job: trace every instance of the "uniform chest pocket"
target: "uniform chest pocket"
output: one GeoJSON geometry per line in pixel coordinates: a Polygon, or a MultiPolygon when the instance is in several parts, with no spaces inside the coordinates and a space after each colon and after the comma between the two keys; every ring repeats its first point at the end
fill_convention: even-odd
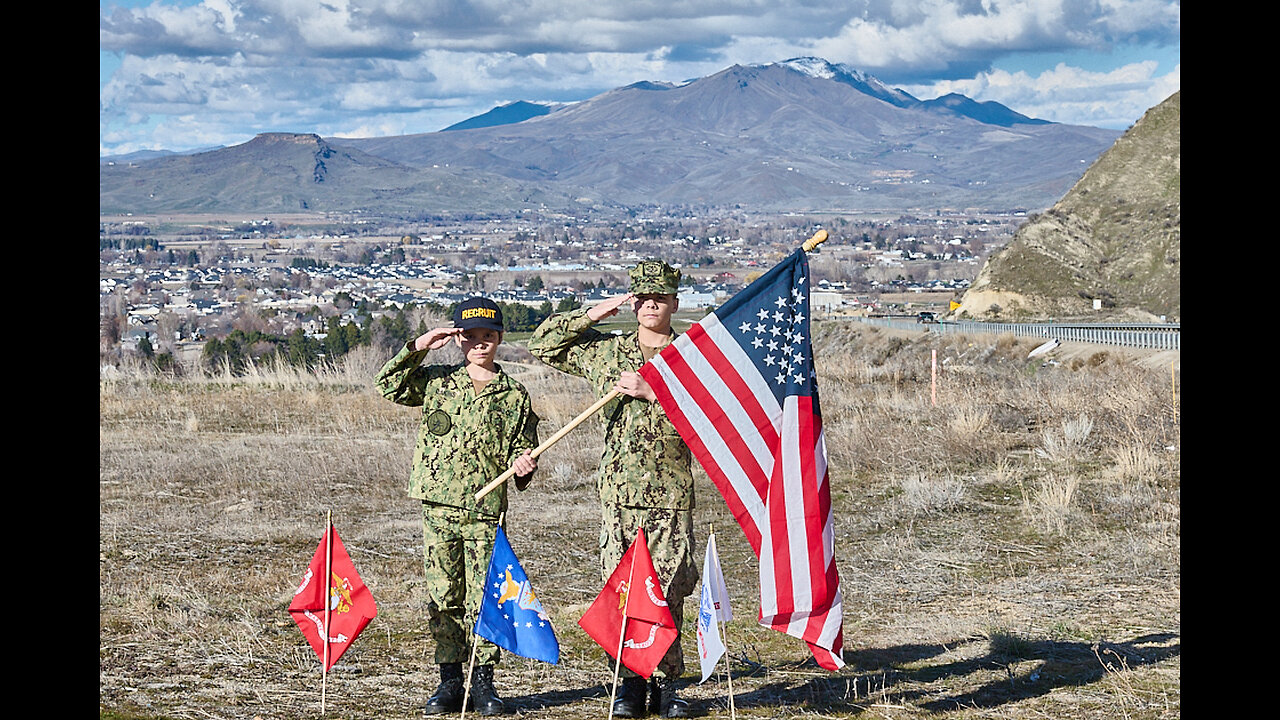
{"type": "Polygon", "coordinates": [[[501,404],[485,398],[468,402],[464,397],[443,397],[425,412],[424,426],[432,436],[448,440],[486,455],[493,455],[495,448],[502,446],[503,438],[507,437],[510,421],[505,415],[501,404]]]}

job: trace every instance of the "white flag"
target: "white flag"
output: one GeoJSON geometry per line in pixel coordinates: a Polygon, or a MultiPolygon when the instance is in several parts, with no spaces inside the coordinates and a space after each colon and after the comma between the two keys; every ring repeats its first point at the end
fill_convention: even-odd
{"type": "Polygon", "coordinates": [[[707,549],[704,561],[697,627],[697,642],[703,682],[711,675],[716,664],[725,651],[725,647],[721,638],[718,622],[727,622],[733,618],[715,546],[714,533],[708,537],[707,549]]]}

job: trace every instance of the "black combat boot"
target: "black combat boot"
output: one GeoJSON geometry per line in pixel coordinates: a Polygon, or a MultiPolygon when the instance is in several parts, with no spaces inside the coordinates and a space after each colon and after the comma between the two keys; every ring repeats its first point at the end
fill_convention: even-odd
{"type": "Polygon", "coordinates": [[[646,684],[645,678],[637,677],[625,677],[613,706],[613,713],[614,717],[631,718],[637,718],[645,716],[646,684]]]}
{"type": "Polygon", "coordinates": [[[449,663],[439,665],[441,681],[434,694],[430,697],[424,710],[425,714],[431,715],[456,713],[461,711],[464,697],[464,678],[461,663],[449,663]]]}
{"type": "Polygon", "coordinates": [[[481,665],[474,668],[472,676],[470,695],[474,707],[478,714],[484,716],[504,714],[506,710],[504,703],[498,696],[493,683],[494,665],[481,665]]]}
{"type": "Polygon", "coordinates": [[[689,706],[688,702],[676,696],[676,680],[671,678],[664,678],[655,677],[650,680],[650,702],[649,707],[650,711],[662,717],[671,718],[679,718],[690,717],[689,706]]]}

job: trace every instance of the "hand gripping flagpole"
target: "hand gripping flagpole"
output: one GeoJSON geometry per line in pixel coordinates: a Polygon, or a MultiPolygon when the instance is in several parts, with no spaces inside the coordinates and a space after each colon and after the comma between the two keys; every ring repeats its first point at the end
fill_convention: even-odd
{"type": "MultiPolygon", "coordinates": [[[[597,412],[620,393],[615,388],[598,400],[590,407],[555,433],[547,440],[530,452],[531,458],[536,458],[543,452],[560,440],[570,431],[597,412]]],[[[502,484],[515,474],[515,468],[511,467],[480,490],[473,497],[477,501],[502,484]]]]}

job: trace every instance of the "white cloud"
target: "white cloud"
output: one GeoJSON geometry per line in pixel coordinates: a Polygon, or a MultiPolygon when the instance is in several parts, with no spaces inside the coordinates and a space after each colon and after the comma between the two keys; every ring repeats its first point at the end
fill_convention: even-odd
{"type": "Polygon", "coordinates": [[[1120,42],[1179,42],[1179,3],[1154,0],[1110,0],[1093,4],[1068,0],[984,0],[967,3],[955,0],[927,0],[912,3],[891,3],[886,11],[853,17],[835,33],[812,43],[818,54],[830,60],[844,62],[892,82],[897,78],[945,75],[950,67],[963,71],[976,66],[987,66],[1001,56],[1021,51],[1104,49],[1120,42]]]}
{"type": "Polygon", "coordinates": [[[903,86],[904,90],[918,97],[931,98],[953,92],[962,94],[978,101],[995,101],[1015,109],[1025,115],[1056,122],[1122,129],[1133,123],[1146,111],[1180,89],[1180,64],[1163,76],[1154,76],[1157,64],[1153,61],[1128,64],[1107,72],[1092,72],[1062,63],[1037,75],[999,70],[976,75],[973,79],[944,81],[923,85],[903,86]]]}
{"type": "MultiPolygon", "coordinates": [[[[178,0],[157,0],[139,8],[103,6],[100,16],[100,49],[121,55],[121,62],[101,88],[101,143],[127,151],[174,140],[189,126],[192,140],[173,149],[195,146],[224,133],[216,145],[240,142],[258,132],[316,126],[348,129],[399,128],[412,132],[432,131],[514,99],[575,100],[637,80],[680,81],[709,74],[735,63],[761,64],[807,54],[845,63],[906,89],[952,87],[976,99],[996,99],[1025,114],[1079,119],[1126,115],[1120,72],[1077,75],[1075,90],[1093,96],[1093,109],[1054,101],[1033,88],[1057,85],[1057,92],[1068,93],[1070,68],[1032,78],[1004,78],[992,62],[1013,52],[1107,48],[1131,40],[1147,44],[1178,43],[1180,2],[1175,0],[856,0],[816,4],[809,0],[560,0],[211,0],[192,5],[178,0]],[[148,117],[131,134],[131,115],[148,117]],[[964,92],[963,87],[981,88],[986,97],[964,92]]],[[[1128,90],[1129,104],[1171,82],[1148,73],[1128,90]]]]}

